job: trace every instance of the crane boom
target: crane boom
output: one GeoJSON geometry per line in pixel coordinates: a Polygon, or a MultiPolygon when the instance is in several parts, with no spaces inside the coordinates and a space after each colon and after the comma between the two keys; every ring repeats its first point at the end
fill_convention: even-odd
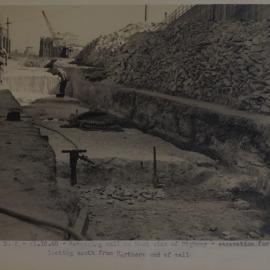
{"type": "Polygon", "coordinates": [[[48,28],[53,38],[57,37],[56,36],[56,34],[51,25],[44,10],[42,10],[42,14],[44,18],[48,28]]]}

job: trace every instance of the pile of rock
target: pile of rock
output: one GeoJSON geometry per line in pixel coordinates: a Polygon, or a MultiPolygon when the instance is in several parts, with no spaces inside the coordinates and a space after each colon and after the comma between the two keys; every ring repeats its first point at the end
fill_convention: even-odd
{"type": "Polygon", "coordinates": [[[125,27],[119,30],[107,35],[103,35],[99,37],[91,42],[80,52],[76,58],[76,63],[84,65],[93,66],[101,66],[103,67],[110,64],[111,58],[115,56],[120,48],[128,41],[131,36],[137,33],[144,32],[152,31],[156,28],[156,24],[140,23],[135,24],[129,24],[125,27]]]}
{"type": "MultiPolygon", "coordinates": [[[[107,70],[110,77],[117,82],[136,87],[149,89],[155,91],[224,104],[239,109],[266,113],[270,113],[270,37],[269,33],[270,25],[269,21],[256,22],[252,21],[222,21],[218,22],[202,21],[184,22],[176,22],[163,31],[138,33],[125,39],[125,43],[114,47],[114,52],[109,55],[107,51],[110,47],[109,43],[102,47],[95,41],[89,45],[87,62],[97,62],[93,56],[93,52],[97,51],[107,57],[98,57],[102,64],[107,70]]],[[[109,41],[103,37],[104,42],[109,41]]]]}
{"type": "Polygon", "coordinates": [[[161,200],[165,199],[166,195],[163,189],[145,188],[143,190],[138,188],[130,188],[119,186],[113,186],[109,185],[105,188],[88,190],[81,190],[82,198],[87,200],[96,197],[99,199],[107,200],[105,201],[109,204],[111,204],[116,201],[121,202],[123,202],[131,205],[135,203],[136,202],[144,202],[154,200],[161,200]]]}

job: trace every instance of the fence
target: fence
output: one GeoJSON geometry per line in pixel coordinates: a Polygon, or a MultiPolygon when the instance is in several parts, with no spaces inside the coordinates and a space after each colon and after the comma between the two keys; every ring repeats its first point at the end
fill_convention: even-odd
{"type": "Polygon", "coordinates": [[[157,27],[157,29],[159,29],[165,27],[170,24],[177,20],[180,17],[188,11],[193,7],[196,5],[182,5],[177,8],[164,19],[157,27]]]}

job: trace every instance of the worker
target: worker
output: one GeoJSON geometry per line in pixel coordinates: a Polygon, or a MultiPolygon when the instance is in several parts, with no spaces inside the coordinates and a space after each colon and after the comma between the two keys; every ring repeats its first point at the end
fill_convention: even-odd
{"type": "Polygon", "coordinates": [[[56,93],[56,97],[64,97],[65,95],[65,90],[67,85],[68,79],[66,72],[62,69],[58,67],[55,66],[57,59],[52,59],[45,67],[50,69],[48,71],[54,75],[57,75],[60,79],[60,87],[59,92],[57,95],[56,93]]]}
{"type": "Polygon", "coordinates": [[[63,69],[59,68],[54,68],[52,72],[53,75],[58,75],[60,79],[60,85],[59,94],[55,95],[58,97],[64,97],[65,95],[65,91],[67,84],[68,79],[67,76],[66,72],[63,69]]]}
{"type": "Polygon", "coordinates": [[[7,53],[5,49],[4,48],[0,48],[0,84],[3,84],[4,69],[4,65],[7,65],[7,53]]]}

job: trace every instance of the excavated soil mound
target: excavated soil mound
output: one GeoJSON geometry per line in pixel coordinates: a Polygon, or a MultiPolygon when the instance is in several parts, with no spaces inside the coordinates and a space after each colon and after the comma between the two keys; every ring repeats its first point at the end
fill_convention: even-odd
{"type": "Polygon", "coordinates": [[[255,22],[251,21],[222,21],[218,22],[197,20],[184,22],[180,20],[161,31],[136,33],[125,37],[125,42],[115,43],[114,34],[99,38],[90,43],[77,58],[78,63],[90,65],[100,65],[106,68],[108,76],[117,82],[135,87],[144,88],[173,95],[183,96],[227,105],[238,109],[254,111],[270,114],[270,77],[269,68],[270,64],[269,33],[270,22],[268,20],[255,22]]]}

